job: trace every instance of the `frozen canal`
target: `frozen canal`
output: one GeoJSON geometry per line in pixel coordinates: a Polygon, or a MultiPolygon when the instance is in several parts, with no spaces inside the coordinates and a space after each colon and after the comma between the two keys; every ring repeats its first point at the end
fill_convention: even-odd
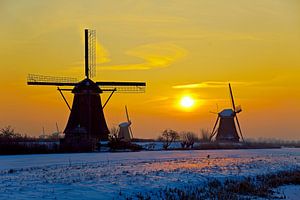
{"type": "Polygon", "coordinates": [[[5,156],[0,156],[0,199],[117,199],[121,199],[125,196],[139,192],[145,192],[154,191],[160,188],[169,187],[179,187],[191,184],[200,184],[212,177],[218,178],[254,175],[279,171],[298,167],[300,163],[300,149],[261,149],[259,150],[208,150],[186,151],[152,151],[117,153],[93,153],[71,154],[27,155],[5,156]]]}

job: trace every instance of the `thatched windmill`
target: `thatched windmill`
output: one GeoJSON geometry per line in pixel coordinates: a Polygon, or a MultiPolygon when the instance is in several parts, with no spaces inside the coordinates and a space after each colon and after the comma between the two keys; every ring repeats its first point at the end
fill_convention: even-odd
{"type": "Polygon", "coordinates": [[[96,34],[95,30],[85,29],[85,78],[79,82],[73,78],[46,76],[28,74],[27,85],[40,85],[57,86],[59,91],[63,98],[66,104],[70,110],[70,114],[68,122],[64,131],[65,135],[63,143],[76,149],[83,149],[87,146],[93,149],[100,140],[107,140],[109,132],[104,115],[103,110],[114,92],[134,92],[132,93],[140,92],[144,92],[146,84],[145,82],[95,82],[91,80],[96,74],[96,34]],[[71,91],[74,95],[72,107],[68,103],[62,91],[71,91]],[[100,94],[104,92],[111,92],[105,103],[102,105],[100,94]],[[74,88],[58,88],[61,86],[70,86],[74,88]]]}
{"type": "Polygon", "coordinates": [[[119,124],[118,138],[122,140],[123,141],[130,142],[133,137],[132,131],[130,126],[131,126],[132,123],[129,117],[128,110],[127,111],[127,106],[125,106],[125,110],[126,114],[127,122],[123,122],[119,124]]]}
{"type": "Polygon", "coordinates": [[[229,83],[230,96],[232,104],[232,108],[222,110],[221,112],[217,113],[218,115],[217,119],[214,126],[210,136],[210,140],[212,140],[215,135],[215,140],[219,142],[239,142],[240,137],[240,135],[243,141],[244,141],[240,125],[238,119],[237,114],[241,112],[242,110],[240,106],[235,107],[234,97],[232,91],[231,86],[229,83]],[[236,123],[238,127],[239,133],[238,132],[236,128],[236,123]]]}

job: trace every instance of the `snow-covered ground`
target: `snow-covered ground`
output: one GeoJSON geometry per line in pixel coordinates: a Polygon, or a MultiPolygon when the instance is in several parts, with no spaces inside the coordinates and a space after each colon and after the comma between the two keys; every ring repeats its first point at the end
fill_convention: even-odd
{"type": "Polygon", "coordinates": [[[286,200],[299,200],[300,198],[299,196],[300,192],[300,186],[298,185],[289,185],[287,186],[282,186],[278,188],[277,187],[277,192],[278,190],[280,194],[286,198],[286,200]]]}
{"type": "MultiPolygon", "coordinates": [[[[115,153],[92,153],[70,154],[28,155],[0,156],[0,199],[118,199],[122,199],[126,196],[140,192],[146,192],[155,191],[161,188],[170,187],[180,187],[188,185],[205,183],[209,178],[221,178],[230,177],[235,178],[243,176],[255,175],[296,168],[300,163],[300,149],[262,149],[258,150],[210,150],[188,151],[150,151],[115,153]]],[[[292,194],[289,188],[282,188],[292,194]]]]}

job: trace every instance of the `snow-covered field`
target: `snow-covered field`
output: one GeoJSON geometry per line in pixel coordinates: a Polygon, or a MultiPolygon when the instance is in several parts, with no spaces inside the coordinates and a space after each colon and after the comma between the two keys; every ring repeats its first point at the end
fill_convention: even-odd
{"type": "MultiPolygon", "coordinates": [[[[215,150],[183,151],[151,151],[135,152],[113,153],[92,153],[70,154],[28,155],[4,156],[0,156],[0,199],[118,199],[124,199],[125,196],[135,194],[139,192],[146,192],[155,191],[161,188],[170,187],[182,187],[188,185],[205,183],[211,177],[222,179],[226,177],[238,178],[239,177],[274,172],[299,167],[300,161],[300,149],[261,149],[259,150],[215,150]]],[[[283,188],[284,192],[288,189],[283,188]]]]}

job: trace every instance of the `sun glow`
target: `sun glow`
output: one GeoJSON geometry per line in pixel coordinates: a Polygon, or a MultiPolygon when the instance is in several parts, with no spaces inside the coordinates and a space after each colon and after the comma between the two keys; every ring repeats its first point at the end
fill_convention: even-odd
{"type": "Polygon", "coordinates": [[[180,102],[180,106],[184,108],[190,108],[194,106],[195,102],[195,101],[192,97],[188,96],[185,96],[181,98],[180,102]]]}

